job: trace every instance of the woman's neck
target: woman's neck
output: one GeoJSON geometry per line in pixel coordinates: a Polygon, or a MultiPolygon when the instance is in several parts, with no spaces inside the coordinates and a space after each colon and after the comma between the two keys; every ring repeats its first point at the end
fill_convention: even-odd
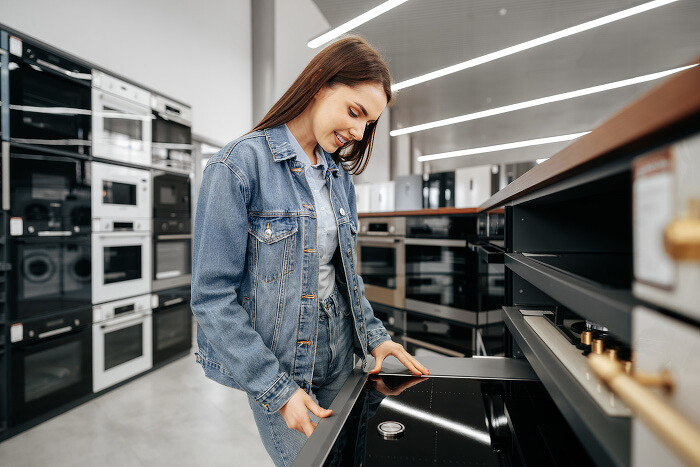
{"type": "Polygon", "coordinates": [[[317,157],[315,153],[315,149],[318,144],[313,135],[311,122],[304,113],[303,113],[287,123],[288,128],[308,157],[312,165],[317,165],[317,157]]]}

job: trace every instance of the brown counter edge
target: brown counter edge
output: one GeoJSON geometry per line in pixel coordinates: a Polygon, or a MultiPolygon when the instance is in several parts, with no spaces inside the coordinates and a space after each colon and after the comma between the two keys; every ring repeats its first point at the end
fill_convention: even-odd
{"type": "MultiPolygon", "coordinates": [[[[568,177],[580,171],[592,162],[602,162],[625,150],[631,148],[642,139],[654,136],[700,114],[700,66],[696,66],[669,78],[616,113],[588,134],[578,139],[543,163],[535,167],[495,194],[478,208],[479,212],[491,210],[519,197],[568,177]]],[[[700,58],[688,64],[700,62],[700,58]]]]}
{"type": "Polygon", "coordinates": [[[471,214],[475,214],[479,212],[479,208],[473,207],[475,208],[444,208],[426,209],[406,211],[367,212],[357,214],[359,218],[385,217],[406,216],[444,215],[471,214]]]}

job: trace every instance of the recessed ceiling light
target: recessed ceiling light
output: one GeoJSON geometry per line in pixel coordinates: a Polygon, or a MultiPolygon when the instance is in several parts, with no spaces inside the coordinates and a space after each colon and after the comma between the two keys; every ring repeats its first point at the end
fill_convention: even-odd
{"type": "Polygon", "coordinates": [[[450,74],[470,68],[529,49],[610,23],[672,3],[680,0],[653,0],[653,1],[640,5],[590,21],[556,32],[512,46],[438,70],[394,84],[391,89],[395,91],[412,86],[450,74]]]}
{"type": "Polygon", "coordinates": [[[583,96],[610,90],[654,80],[697,66],[698,64],[690,65],[619,81],[554,95],[499,107],[454,117],[412,126],[390,131],[390,136],[398,136],[448,125],[470,121],[523,109],[583,96]]]}
{"type": "Polygon", "coordinates": [[[347,22],[308,42],[307,46],[311,48],[316,48],[347,32],[356,28],[361,25],[386,12],[404,3],[409,0],[389,0],[347,22]]]}
{"type": "Polygon", "coordinates": [[[496,145],[448,152],[436,154],[419,156],[416,161],[424,162],[441,159],[486,153],[525,147],[540,145],[573,140],[591,132],[590,131],[578,133],[542,138],[524,141],[514,142],[496,145]]]}

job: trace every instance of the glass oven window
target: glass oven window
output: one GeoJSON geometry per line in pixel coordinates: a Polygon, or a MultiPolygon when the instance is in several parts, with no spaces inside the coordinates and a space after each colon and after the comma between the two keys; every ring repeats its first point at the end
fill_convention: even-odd
{"type": "Polygon", "coordinates": [[[173,205],[177,204],[177,199],[178,195],[177,188],[173,186],[161,186],[159,190],[159,200],[161,204],[173,205]]]}
{"type": "Polygon", "coordinates": [[[106,106],[102,109],[108,116],[104,116],[104,137],[110,139],[115,145],[133,149],[141,149],[143,145],[143,122],[139,117],[126,114],[117,109],[106,106]]]}
{"type": "Polygon", "coordinates": [[[123,183],[112,181],[103,181],[103,203],[108,204],[112,204],[136,206],[137,202],[136,190],[137,188],[135,184],[123,183]]]}
{"type": "Polygon", "coordinates": [[[143,355],[143,323],[137,325],[128,327],[115,331],[109,332],[104,335],[104,369],[105,371],[130,361],[137,359],[143,355]]]}
{"type": "Polygon", "coordinates": [[[161,313],[156,313],[157,325],[156,324],[157,332],[155,346],[158,352],[180,344],[184,341],[188,341],[188,336],[190,332],[190,327],[189,308],[183,307],[176,311],[161,313]]]}
{"type": "Polygon", "coordinates": [[[466,270],[466,247],[448,247],[421,245],[406,245],[406,297],[411,299],[458,308],[466,308],[466,289],[467,285],[466,270]]]}
{"type": "Polygon", "coordinates": [[[392,289],[396,289],[396,252],[394,248],[363,246],[361,248],[361,256],[362,278],[365,284],[392,289]]]}
{"type": "Polygon", "coordinates": [[[184,241],[160,241],[156,243],[156,263],[155,268],[156,272],[155,279],[163,279],[180,276],[191,272],[191,263],[190,240],[184,241]]]}
{"type": "Polygon", "coordinates": [[[29,355],[25,359],[24,391],[25,403],[34,401],[78,383],[83,378],[82,369],[83,351],[81,342],[74,342],[46,350],[29,355]]]}
{"type": "Polygon", "coordinates": [[[126,246],[104,247],[104,284],[108,284],[113,283],[137,279],[141,279],[142,261],[142,249],[140,245],[134,246],[126,246]]]}

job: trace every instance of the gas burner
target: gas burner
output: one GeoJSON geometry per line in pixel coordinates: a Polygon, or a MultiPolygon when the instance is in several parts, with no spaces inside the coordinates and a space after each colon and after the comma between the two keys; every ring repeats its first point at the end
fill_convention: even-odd
{"type": "Polygon", "coordinates": [[[381,437],[388,440],[397,439],[403,436],[405,431],[405,426],[401,423],[393,421],[386,421],[380,423],[377,427],[379,433],[381,437]]]}

